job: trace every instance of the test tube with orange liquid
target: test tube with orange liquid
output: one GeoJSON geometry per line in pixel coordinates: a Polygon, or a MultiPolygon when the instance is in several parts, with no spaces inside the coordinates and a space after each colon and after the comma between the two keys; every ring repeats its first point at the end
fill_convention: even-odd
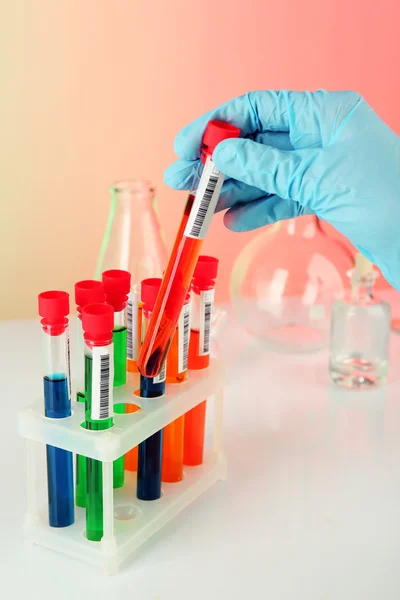
{"type": "MultiPolygon", "coordinates": [[[[178,323],[167,357],[167,372],[166,383],[180,384],[187,380],[187,376],[191,311],[191,307],[190,294],[187,294],[178,323]]],[[[180,482],[183,478],[184,433],[184,415],[164,427],[163,434],[162,469],[162,481],[167,482],[180,482]]]]}
{"type": "MultiPolygon", "coordinates": [[[[192,284],[192,295],[193,314],[189,347],[188,366],[190,370],[198,370],[208,368],[210,360],[212,315],[213,310],[215,281],[218,270],[218,259],[210,256],[200,256],[195,269],[192,284]]],[[[206,413],[206,399],[185,414],[184,431],[184,464],[190,466],[197,466],[203,463],[206,413]]]]}

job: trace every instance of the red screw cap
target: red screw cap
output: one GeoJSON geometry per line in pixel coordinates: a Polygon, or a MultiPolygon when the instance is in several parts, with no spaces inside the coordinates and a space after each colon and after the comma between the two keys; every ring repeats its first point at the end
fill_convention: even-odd
{"type": "Polygon", "coordinates": [[[143,303],[146,310],[150,312],[153,310],[155,303],[161,284],[161,278],[149,278],[141,281],[141,299],[143,303]]]}
{"type": "Polygon", "coordinates": [[[202,141],[202,152],[210,156],[211,156],[216,146],[225,139],[232,138],[238,138],[240,135],[240,129],[230,124],[220,121],[212,120],[208,122],[202,141]]]}
{"type": "Polygon", "coordinates": [[[214,257],[204,255],[200,255],[198,259],[194,273],[193,278],[197,283],[202,282],[207,283],[211,283],[217,278],[219,260],[214,257]]]}
{"type": "Polygon", "coordinates": [[[46,332],[52,335],[59,335],[64,331],[68,321],[66,318],[69,314],[69,296],[68,292],[52,290],[41,293],[38,296],[38,310],[39,314],[42,318],[41,323],[46,332]]]}
{"type": "Polygon", "coordinates": [[[130,289],[131,277],[130,273],[124,270],[114,269],[103,272],[102,277],[102,283],[103,283],[106,301],[114,308],[114,311],[118,312],[124,309],[127,302],[130,289]]]}
{"type": "Polygon", "coordinates": [[[101,343],[102,342],[107,343],[111,340],[114,323],[114,311],[111,305],[103,303],[99,303],[95,304],[90,304],[85,306],[82,311],[82,325],[85,339],[101,343]]]}
{"type": "Polygon", "coordinates": [[[99,281],[95,280],[83,280],[75,284],[75,302],[78,307],[78,310],[81,311],[83,307],[89,304],[100,303],[105,302],[105,296],[103,283],[99,281]]]}

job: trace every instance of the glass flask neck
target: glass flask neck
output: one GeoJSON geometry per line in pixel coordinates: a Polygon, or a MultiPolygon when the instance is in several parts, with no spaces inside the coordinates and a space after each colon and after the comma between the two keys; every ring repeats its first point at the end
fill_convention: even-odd
{"type": "Polygon", "coordinates": [[[376,273],[372,272],[366,275],[360,276],[354,272],[352,275],[352,300],[360,303],[364,302],[369,301],[373,298],[373,288],[377,275],[376,273]]]}
{"type": "Polygon", "coordinates": [[[150,182],[138,180],[116,182],[111,189],[111,207],[108,220],[99,255],[96,272],[96,279],[101,279],[102,272],[109,269],[122,269],[131,272],[132,287],[148,277],[157,277],[161,276],[167,260],[166,248],[158,220],[155,204],[155,190],[150,182]]]}
{"type": "Polygon", "coordinates": [[[132,214],[132,218],[140,215],[140,211],[152,209],[155,190],[151,183],[147,181],[134,180],[130,181],[126,181],[116,182],[111,188],[112,201],[115,202],[115,210],[120,211],[126,211],[132,214]]]}

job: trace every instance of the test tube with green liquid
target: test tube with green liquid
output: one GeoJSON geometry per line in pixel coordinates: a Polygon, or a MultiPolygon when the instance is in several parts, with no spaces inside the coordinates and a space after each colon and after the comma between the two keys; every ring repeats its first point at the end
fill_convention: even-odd
{"type": "MultiPolygon", "coordinates": [[[[77,389],[76,400],[79,402],[85,402],[85,367],[84,344],[82,322],[82,311],[85,306],[96,303],[104,303],[105,299],[104,290],[102,282],[95,280],[83,280],[75,284],[75,302],[77,306],[77,347],[76,352],[77,360],[76,371],[77,375],[76,379],[77,389]]],[[[86,457],[76,454],[76,505],[84,508],[86,504],[86,457]]]]}
{"type": "MultiPolygon", "coordinates": [[[[84,332],[85,348],[85,424],[87,430],[98,431],[109,429],[113,426],[113,385],[114,367],[112,333],[114,322],[114,315],[112,307],[106,304],[89,304],[82,311],[82,324],[84,332]]],[[[103,535],[104,528],[103,511],[103,492],[102,465],[101,461],[86,457],[86,535],[88,540],[95,541],[100,541],[103,535]]]]}
{"type": "MultiPolygon", "coordinates": [[[[129,272],[117,269],[113,269],[103,272],[102,279],[106,300],[114,309],[114,325],[113,332],[114,354],[114,379],[113,383],[114,387],[125,385],[127,376],[127,331],[125,319],[125,310],[127,303],[130,290],[130,284],[131,276],[129,272]]],[[[114,488],[123,487],[125,474],[124,456],[122,456],[113,463],[113,476],[114,488]]],[[[120,404],[114,407],[114,412],[122,414],[125,412],[125,406],[120,404]]]]}

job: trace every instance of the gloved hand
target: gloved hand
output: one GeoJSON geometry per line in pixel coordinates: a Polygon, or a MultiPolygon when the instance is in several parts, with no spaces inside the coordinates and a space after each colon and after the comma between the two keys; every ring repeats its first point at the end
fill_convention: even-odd
{"type": "Polygon", "coordinates": [[[228,177],[224,184],[217,210],[229,209],[224,216],[225,226],[234,231],[246,231],[282,220],[305,214],[313,214],[330,223],[350,240],[354,246],[381,269],[386,279],[400,291],[400,139],[373,111],[356,92],[325,92],[259,91],[238,97],[207,113],[182,130],[175,139],[175,150],[180,159],[166,170],[165,182],[176,189],[190,189],[190,183],[200,152],[201,139],[207,122],[211,119],[226,121],[240,127],[243,138],[226,140],[220,143],[214,151],[213,158],[218,169],[228,177]]]}

